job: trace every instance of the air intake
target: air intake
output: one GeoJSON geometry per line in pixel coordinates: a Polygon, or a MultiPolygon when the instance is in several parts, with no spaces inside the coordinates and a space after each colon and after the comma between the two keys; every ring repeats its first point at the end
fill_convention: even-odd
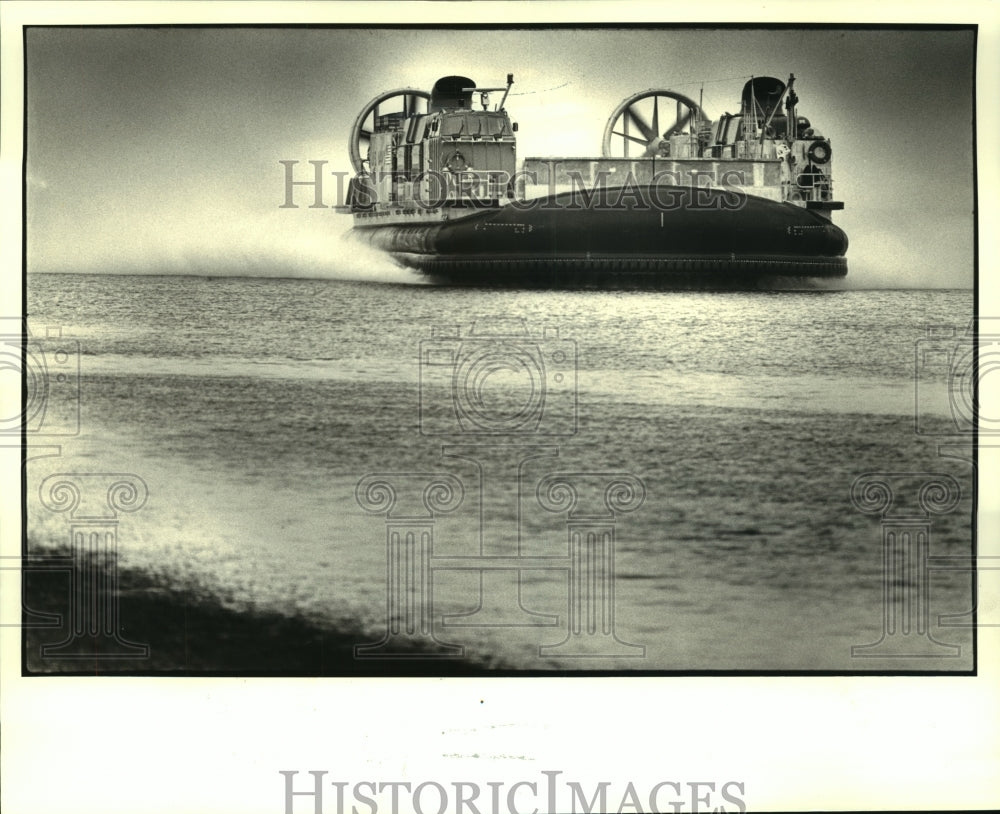
{"type": "Polygon", "coordinates": [[[446,109],[464,108],[471,109],[472,88],[475,88],[475,82],[467,77],[459,76],[448,76],[438,79],[432,90],[429,105],[429,112],[439,112],[446,109]]]}

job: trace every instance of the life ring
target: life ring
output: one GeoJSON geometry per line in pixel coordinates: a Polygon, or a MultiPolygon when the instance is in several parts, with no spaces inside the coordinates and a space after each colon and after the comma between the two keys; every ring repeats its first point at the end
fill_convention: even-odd
{"type": "Polygon", "coordinates": [[[453,173],[458,173],[467,169],[468,165],[466,160],[460,152],[456,150],[454,154],[450,157],[446,163],[446,166],[449,171],[453,173]]]}
{"type": "Polygon", "coordinates": [[[812,143],[808,149],[807,154],[810,161],[815,164],[820,165],[826,164],[830,161],[832,154],[832,149],[830,143],[824,140],[819,140],[812,143]]]}

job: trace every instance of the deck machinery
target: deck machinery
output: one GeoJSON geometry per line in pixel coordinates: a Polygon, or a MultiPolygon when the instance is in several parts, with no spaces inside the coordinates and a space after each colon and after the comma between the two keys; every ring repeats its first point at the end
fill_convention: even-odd
{"type": "Polygon", "coordinates": [[[847,236],[830,218],[844,204],[833,197],[832,145],[799,110],[793,75],[785,82],[772,77],[755,77],[744,84],[738,112],[710,119],[697,101],[671,90],[653,89],[630,95],[613,111],[605,127],[601,156],[529,157],[517,164],[517,126],[505,107],[514,77],[508,74],[506,87],[477,88],[467,76],[441,77],[429,93],[407,88],[385,92],[368,103],[353,124],[349,146],[355,175],[349,186],[348,204],[358,236],[432,278],[459,285],[716,287],[752,287],[767,277],[837,277],[846,275],[847,236]],[[491,94],[503,94],[491,107],[491,94]]]}

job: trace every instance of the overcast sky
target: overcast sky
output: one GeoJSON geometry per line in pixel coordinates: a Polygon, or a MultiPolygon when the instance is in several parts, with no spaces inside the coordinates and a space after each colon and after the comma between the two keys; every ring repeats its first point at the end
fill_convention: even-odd
{"type": "MultiPolygon", "coordinates": [[[[517,81],[506,106],[519,124],[519,155],[598,155],[604,124],[617,103],[635,91],[666,87],[703,100],[709,116],[738,110],[741,84],[751,75],[795,76],[800,110],[833,143],[835,191],[847,208],[834,218],[849,234],[850,279],[857,285],[922,285],[967,287],[973,284],[972,102],[974,61],[972,32],[923,30],[553,29],[474,30],[33,28],[27,36],[29,270],[332,275],[345,263],[340,235],[351,225],[349,217],[307,208],[308,190],[299,194],[300,210],[284,209],[284,160],[299,159],[303,179],[309,178],[309,160],[328,160],[327,169],[349,171],[346,137],[359,110],[381,91],[406,86],[428,89],[441,74],[465,74],[481,85],[500,85],[509,71],[517,81]]],[[[332,178],[326,203],[336,203],[332,178]]]]}

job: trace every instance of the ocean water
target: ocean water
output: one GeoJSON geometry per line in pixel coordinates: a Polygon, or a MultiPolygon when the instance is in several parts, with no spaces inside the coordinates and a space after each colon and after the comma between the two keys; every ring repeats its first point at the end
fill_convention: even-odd
{"type": "Polygon", "coordinates": [[[364,281],[83,274],[28,277],[29,325],[44,354],[68,348],[67,378],[53,391],[29,461],[29,542],[36,552],[66,542],[66,518],[39,503],[38,486],[51,473],[131,472],[149,486],[146,505],[120,519],[118,552],[124,565],[155,571],[165,584],[198,584],[236,606],[275,609],[333,623],[348,619],[366,631],[359,644],[379,642],[394,617],[386,533],[431,534],[434,544],[408,563],[423,589],[416,595],[435,640],[516,670],[778,671],[969,670],[973,659],[971,631],[958,616],[971,610],[971,574],[931,571],[926,600],[905,599],[926,574],[891,574],[885,599],[882,532],[901,516],[921,517],[918,489],[938,472],[954,478],[962,493],[953,509],[924,517],[932,557],[971,553],[972,471],[960,396],[949,392],[952,356],[973,313],[972,291],[642,292],[473,290],[364,281]],[[929,658],[852,656],[852,647],[881,639],[886,608],[927,614],[928,638],[958,647],[946,659],[932,643],[929,658]],[[888,516],[864,513],[851,501],[852,484],[867,473],[886,473],[895,497],[888,516]],[[449,511],[429,511],[421,489],[434,478],[459,485],[461,501],[449,511]],[[363,508],[366,475],[392,483],[396,502],[387,513],[363,508]],[[579,500],[571,514],[556,488],[545,505],[546,485],[553,476],[574,482],[579,500]],[[621,480],[631,485],[633,503],[610,512],[605,487],[621,480]],[[575,532],[606,541],[572,558],[575,532]]]}

